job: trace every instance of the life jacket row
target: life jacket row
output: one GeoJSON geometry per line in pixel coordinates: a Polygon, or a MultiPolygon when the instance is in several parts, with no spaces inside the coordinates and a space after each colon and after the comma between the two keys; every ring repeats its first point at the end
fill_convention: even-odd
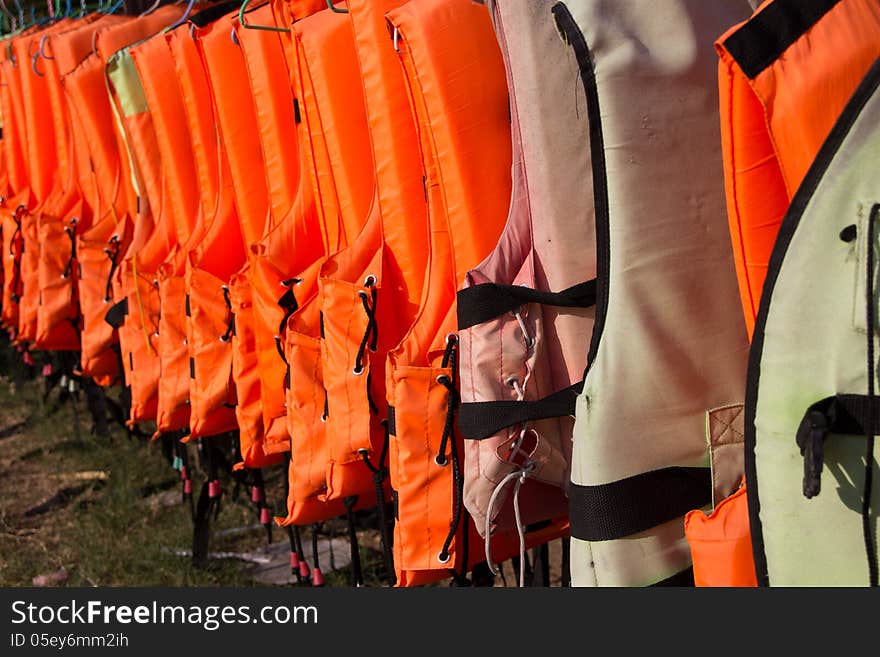
{"type": "Polygon", "coordinates": [[[129,425],[155,424],[155,435],[203,441],[236,430],[243,470],[287,464],[289,491],[282,527],[302,526],[374,506],[397,586],[416,586],[451,578],[463,584],[476,564],[494,565],[554,539],[570,539],[570,579],[575,586],[876,584],[877,490],[870,485],[880,407],[874,395],[880,140],[880,1],[868,0],[718,0],[529,0],[273,0],[254,8],[235,2],[162,6],[138,16],[92,13],[20,29],[3,39],[0,56],[3,324],[25,349],[78,352],[78,375],[130,394],[129,425]]]}

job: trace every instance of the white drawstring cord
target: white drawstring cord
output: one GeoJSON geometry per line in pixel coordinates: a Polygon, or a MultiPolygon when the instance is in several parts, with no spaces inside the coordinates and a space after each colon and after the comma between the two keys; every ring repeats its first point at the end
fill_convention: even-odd
{"type": "Polygon", "coordinates": [[[519,324],[527,350],[531,350],[535,343],[535,339],[530,335],[528,331],[520,310],[515,310],[513,314],[519,324]]]}
{"type": "Polygon", "coordinates": [[[528,474],[528,470],[524,470],[515,484],[513,500],[515,516],[519,541],[520,556],[519,581],[519,587],[524,589],[525,583],[525,551],[526,553],[524,528],[522,524],[518,496],[521,487],[524,483],[528,474]]]}
{"type": "Polygon", "coordinates": [[[524,529],[522,525],[518,497],[519,490],[525,482],[528,475],[535,467],[535,463],[530,461],[521,468],[510,473],[502,479],[494,489],[490,498],[487,510],[484,535],[486,560],[490,570],[495,575],[499,574],[499,570],[493,562],[491,555],[491,520],[495,504],[500,493],[510,481],[517,479],[514,488],[514,495],[513,499],[515,518],[520,546],[520,564],[519,583],[520,587],[524,587],[525,545],[525,538],[524,529]]]}

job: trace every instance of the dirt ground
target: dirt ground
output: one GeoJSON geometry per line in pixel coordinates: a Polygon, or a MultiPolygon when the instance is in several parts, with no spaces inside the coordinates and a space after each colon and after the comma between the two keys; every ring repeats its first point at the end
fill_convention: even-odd
{"type": "MultiPolygon", "coordinates": [[[[210,558],[199,568],[192,563],[193,527],[190,504],[183,502],[180,475],[170,465],[159,444],[128,435],[119,425],[112,425],[110,437],[93,435],[85,399],[60,401],[57,387],[45,396],[45,381],[39,376],[27,381],[0,369],[0,586],[60,585],[65,586],[254,586],[288,584],[295,581],[281,560],[288,560],[288,536],[281,528],[273,527],[271,546],[249,500],[249,491],[224,479],[224,495],[218,515],[210,521],[210,558]],[[266,576],[273,569],[282,575],[266,576]]],[[[336,557],[337,572],[324,563],[328,586],[350,585],[347,549],[347,523],[340,519],[317,526],[321,549],[336,557]]],[[[375,529],[375,517],[363,512],[358,515],[358,539],[366,586],[387,586],[382,565],[379,534],[375,529]]],[[[266,496],[274,514],[283,516],[283,466],[264,469],[266,496]]],[[[555,540],[549,547],[550,585],[560,586],[561,543],[555,540]]],[[[515,586],[518,578],[513,564],[506,562],[493,586],[515,586]]],[[[311,538],[308,530],[302,537],[306,554],[311,555],[311,538]]]]}

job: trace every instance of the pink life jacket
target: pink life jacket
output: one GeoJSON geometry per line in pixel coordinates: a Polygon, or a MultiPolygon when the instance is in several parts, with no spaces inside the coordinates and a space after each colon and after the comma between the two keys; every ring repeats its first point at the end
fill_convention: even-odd
{"type": "Polygon", "coordinates": [[[583,94],[579,71],[566,45],[560,39],[550,10],[555,0],[522,3],[511,0],[488,1],[506,66],[511,108],[513,147],[513,189],[507,225],[492,255],[467,274],[458,297],[458,325],[461,344],[461,406],[458,425],[465,439],[465,502],[482,534],[503,508],[503,496],[489,510],[491,496],[506,477],[528,462],[530,484],[519,493],[525,525],[551,517],[566,507],[575,399],[586,365],[586,348],[592,331],[596,257],[587,115],[575,94],[583,94]]]}

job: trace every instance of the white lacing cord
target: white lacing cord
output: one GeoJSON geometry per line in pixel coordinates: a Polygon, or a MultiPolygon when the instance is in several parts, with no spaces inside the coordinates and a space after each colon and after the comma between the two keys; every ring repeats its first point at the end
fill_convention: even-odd
{"type": "Polygon", "coordinates": [[[535,343],[535,339],[530,334],[527,328],[521,313],[519,309],[512,312],[517,321],[523,335],[523,337],[527,350],[531,350],[535,343]]]}
{"type": "Polygon", "coordinates": [[[515,393],[517,397],[517,401],[523,401],[525,396],[525,392],[523,386],[521,385],[516,377],[510,377],[507,382],[513,388],[515,393]]]}
{"type": "Polygon", "coordinates": [[[501,480],[493,491],[488,504],[484,534],[486,559],[490,570],[495,575],[499,574],[499,570],[493,562],[491,555],[491,520],[494,507],[498,496],[510,481],[515,480],[513,501],[516,525],[519,539],[520,557],[519,587],[524,587],[525,569],[525,535],[522,523],[518,497],[519,491],[529,474],[535,468],[535,463],[530,461],[517,470],[510,473],[501,480]]]}
{"type": "MultiPolygon", "coordinates": [[[[529,428],[528,423],[522,425],[518,438],[511,444],[507,461],[512,463],[512,459],[521,452],[527,459],[523,465],[507,475],[496,485],[490,497],[486,514],[484,537],[486,558],[490,571],[496,575],[500,572],[493,562],[491,555],[491,521],[495,504],[500,494],[511,480],[517,479],[514,485],[513,503],[515,518],[519,540],[520,563],[519,574],[519,587],[525,587],[525,556],[526,548],[524,528],[522,524],[519,502],[519,492],[526,479],[536,466],[534,461],[528,460],[529,455],[521,450],[522,445],[529,428]]],[[[527,350],[531,350],[535,344],[535,339],[530,334],[521,313],[521,308],[512,312],[520,328],[527,350]]],[[[518,401],[523,401],[525,397],[525,390],[516,377],[510,377],[507,382],[514,390],[518,401]]]]}

